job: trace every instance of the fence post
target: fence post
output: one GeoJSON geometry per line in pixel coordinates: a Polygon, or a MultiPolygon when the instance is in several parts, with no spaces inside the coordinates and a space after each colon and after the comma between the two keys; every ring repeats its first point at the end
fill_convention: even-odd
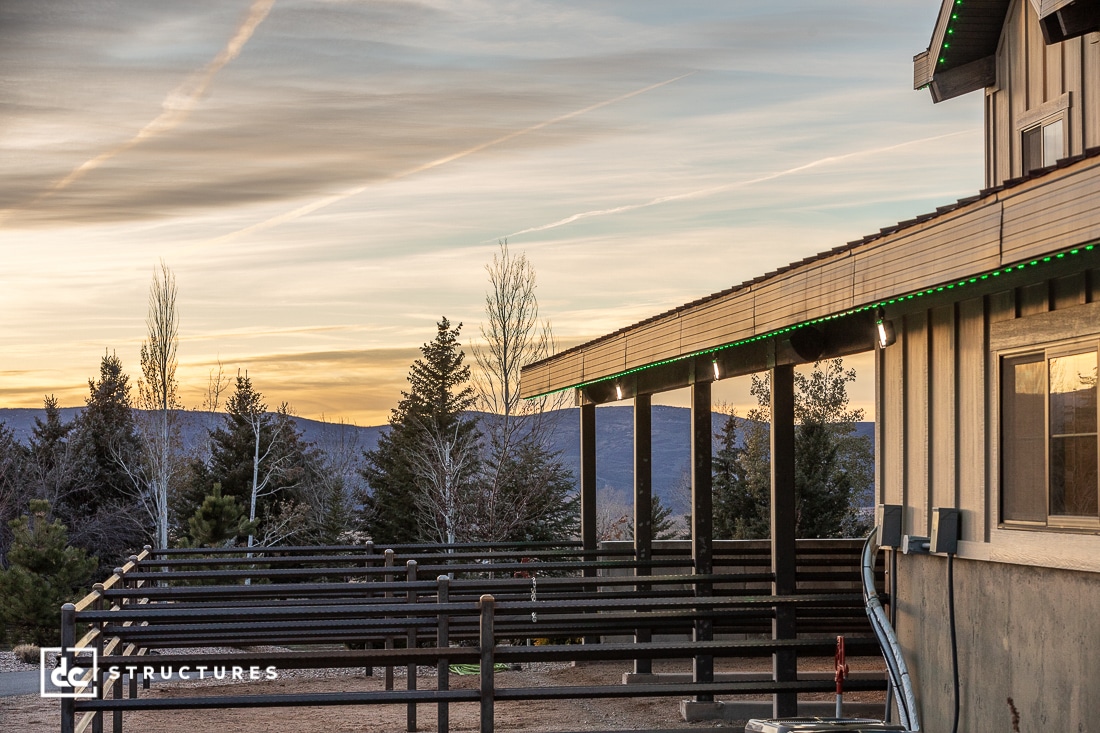
{"type": "MultiPolygon", "coordinates": [[[[417,593],[414,585],[417,579],[417,560],[408,560],[407,565],[407,581],[410,585],[407,590],[406,597],[407,603],[415,605],[417,601],[417,593]]],[[[411,651],[417,648],[417,635],[414,616],[410,614],[407,618],[408,627],[406,635],[406,648],[411,651]]],[[[415,702],[409,702],[407,706],[407,732],[417,731],[417,706],[415,702]]],[[[417,665],[414,659],[407,667],[407,691],[413,691],[417,689],[417,665]]]]}
{"type": "MultiPolygon", "coordinates": [[[[387,691],[392,691],[394,682],[393,665],[388,663],[385,668],[384,681],[384,689],[387,691]]],[[[384,566],[387,568],[392,568],[394,563],[394,551],[391,549],[386,549],[384,555],[384,566]]],[[[384,643],[384,648],[391,651],[394,647],[393,636],[386,636],[384,643]]],[[[394,575],[388,571],[384,576],[384,582],[388,584],[393,582],[394,575]]],[[[393,596],[393,592],[388,590],[384,592],[385,599],[391,599],[393,596]]]]}
{"type": "MultiPolygon", "coordinates": [[[[369,584],[374,581],[374,577],[368,571],[373,565],[374,548],[372,540],[368,540],[364,547],[364,558],[361,564],[365,571],[362,579],[366,590],[365,595],[368,600],[373,599],[374,593],[370,588],[369,584]]],[[[364,674],[367,678],[373,676],[373,665],[364,665],[364,674]]],[[[363,645],[364,649],[371,649],[376,648],[376,642],[364,640],[363,645]]]]}
{"type": "MultiPolygon", "coordinates": [[[[437,627],[437,648],[446,649],[450,646],[449,637],[449,613],[442,611],[438,614],[437,627]]],[[[441,656],[437,663],[437,690],[444,691],[449,690],[449,657],[441,656]]],[[[440,700],[437,704],[437,733],[449,733],[449,702],[440,700]]],[[[437,598],[438,603],[445,604],[449,602],[449,575],[442,574],[437,577],[438,588],[437,598]]]]}
{"type": "MultiPolygon", "coordinates": [[[[104,647],[104,633],[105,621],[100,621],[95,625],[99,628],[94,643],[97,661],[102,659],[104,647]]],[[[95,610],[100,611],[105,610],[104,594],[104,586],[101,582],[92,585],[92,591],[98,594],[94,604],[95,610]]],[[[96,687],[96,698],[103,700],[105,673],[98,669],[94,677],[94,683],[96,687]]],[[[97,711],[94,715],[92,722],[92,733],[103,733],[103,711],[97,711]]]]}
{"type": "Polygon", "coordinates": [[[494,733],[494,655],[495,637],[494,622],[495,600],[492,595],[487,594],[480,597],[480,633],[479,637],[480,655],[480,733],[494,733]]]}
{"type": "MultiPolygon", "coordinates": [[[[67,670],[71,670],[74,662],[72,647],[75,642],[75,604],[67,603],[61,607],[61,637],[62,657],[64,658],[67,670]]],[[[61,733],[74,733],[75,727],[75,700],[69,697],[61,698],[61,733]]]]}

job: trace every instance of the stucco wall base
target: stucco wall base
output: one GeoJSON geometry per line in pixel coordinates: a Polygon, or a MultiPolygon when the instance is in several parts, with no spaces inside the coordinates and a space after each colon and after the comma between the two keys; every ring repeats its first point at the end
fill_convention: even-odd
{"type": "MultiPolygon", "coordinates": [[[[960,731],[1000,733],[1014,730],[1012,706],[1019,712],[1019,731],[1057,730],[1064,733],[1100,730],[1100,679],[1096,662],[1100,649],[1100,574],[977,561],[956,560],[954,569],[960,687],[960,731]]],[[[899,556],[897,632],[916,687],[923,731],[951,731],[953,708],[953,683],[948,619],[947,560],[944,556],[899,556]]]]}

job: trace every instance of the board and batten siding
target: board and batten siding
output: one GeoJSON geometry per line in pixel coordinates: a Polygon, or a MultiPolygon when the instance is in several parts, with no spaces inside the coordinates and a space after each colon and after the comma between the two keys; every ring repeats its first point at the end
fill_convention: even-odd
{"type": "Polygon", "coordinates": [[[997,85],[986,90],[985,105],[986,127],[986,186],[992,187],[1023,174],[1022,130],[1054,115],[1064,114],[1065,149],[1058,158],[1079,155],[1089,148],[1100,145],[1100,34],[1093,33],[1051,45],[1045,45],[1035,8],[1029,0],[1014,0],[1009,7],[995,59],[997,85]]]}
{"type": "Polygon", "coordinates": [[[1100,268],[1043,279],[1028,285],[910,313],[894,321],[897,343],[876,353],[877,502],[904,505],[904,533],[922,536],[930,535],[933,507],[959,507],[962,517],[961,558],[1100,572],[1100,536],[1052,529],[1032,530],[999,527],[1000,444],[999,415],[999,351],[1033,345],[1079,336],[1100,335],[1100,268]]]}
{"type": "Polygon", "coordinates": [[[940,284],[952,282],[1017,262],[1100,239],[1100,207],[1095,204],[1100,185],[1100,157],[1091,157],[863,243],[816,258],[741,287],[696,302],[523,368],[520,389],[523,398],[571,387],[669,359],[704,350],[940,284]]]}

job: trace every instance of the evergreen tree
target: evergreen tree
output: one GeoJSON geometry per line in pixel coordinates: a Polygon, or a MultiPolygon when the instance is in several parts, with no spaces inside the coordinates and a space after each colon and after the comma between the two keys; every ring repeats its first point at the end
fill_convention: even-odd
{"type": "Polygon", "coordinates": [[[221,485],[215,483],[211,494],[206,497],[202,504],[188,521],[190,541],[186,546],[195,547],[215,547],[232,546],[254,531],[255,522],[250,522],[245,511],[233,496],[223,496],[221,485]]]}
{"type": "Polygon", "coordinates": [[[381,435],[376,448],[365,453],[365,463],[362,473],[370,492],[363,498],[363,525],[374,542],[393,544],[415,542],[435,536],[435,532],[422,524],[426,518],[412,509],[424,503],[418,500],[422,485],[412,454],[424,450],[429,434],[453,437],[464,443],[477,441],[476,421],[462,414],[473,406],[475,395],[469,384],[470,373],[458,340],[462,323],[452,328],[448,319],[438,321],[436,339],[421,346],[422,356],[412,364],[408,378],[411,390],[402,392],[402,398],[391,414],[388,430],[381,435]]]}
{"type": "Polygon", "coordinates": [[[151,538],[135,500],[138,488],[135,480],[142,470],[142,457],[140,441],[136,433],[131,405],[129,380],[117,355],[105,354],[101,361],[98,380],[89,380],[89,393],[84,410],[74,422],[69,445],[74,464],[71,482],[64,493],[59,493],[54,511],[68,529],[72,543],[97,556],[103,569],[114,567],[126,556],[151,538]]]}
{"type": "MultiPolygon", "coordinates": [[[[859,536],[871,528],[860,512],[862,501],[872,490],[873,454],[869,439],[855,435],[856,423],[864,418],[862,410],[848,408],[847,384],[855,379],[855,370],[845,370],[840,358],[816,363],[809,374],[795,372],[795,477],[797,537],[804,538],[859,536]]],[[[752,450],[748,436],[741,460],[742,470],[751,486],[764,487],[770,458],[764,447],[768,439],[770,385],[767,378],[753,375],[752,391],[760,407],[750,412],[749,433],[754,436],[752,450]]],[[[770,490],[754,491],[760,498],[757,505],[765,523],[769,514],[770,490]]],[[[762,526],[766,537],[769,527],[766,523],[762,526]]]]}
{"type": "Polygon", "coordinates": [[[752,420],[741,420],[731,410],[718,433],[718,448],[712,460],[712,482],[714,502],[714,536],[718,538],[739,539],[768,538],[770,530],[769,504],[770,500],[770,478],[768,464],[768,432],[760,422],[752,420]],[[739,443],[739,432],[744,442],[739,443]]]}
{"type": "Polygon", "coordinates": [[[26,450],[15,440],[13,433],[4,423],[0,422],[0,559],[6,554],[12,539],[8,523],[16,517],[20,509],[25,504],[27,489],[25,479],[26,450]]]}
{"type": "Polygon", "coordinates": [[[14,540],[6,558],[10,567],[0,575],[0,596],[5,600],[0,606],[0,626],[5,630],[9,642],[29,642],[41,645],[56,645],[60,642],[59,609],[63,603],[75,600],[83,586],[89,582],[96,567],[96,559],[87,557],[83,551],[69,546],[66,527],[57,520],[49,521],[50,505],[45,500],[30,500],[28,514],[10,522],[14,540]]]}
{"type": "Polygon", "coordinates": [[[224,497],[233,497],[246,511],[248,520],[257,522],[258,531],[268,541],[284,533],[275,529],[286,518],[285,505],[296,505],[308,491],[307,486],[316,457],[314,448],[304,442],[285,403],[276,412],[269,412],[262,394],[254,388],[249,376],[237,375],[234,391],[228,400],[222,425],[210,433],[210,454],[208,462],[197,459],[192,462],[190,485],[172,503],[177,525],[190,516],[205,500],[207,486],[220,483],[224,497]],[[280,517],[271,523],[266,519],[280,517]]]}
{"type": "Polygon", "coordinates": [[[89,396],[86,401],[86,406],[74,426],[74,439],[79,453],[81,476],[75,491],[65,499],[69,516],[94,513],[100,508],[132,499],[134,488],[127,466],[136,464],[140,459],[140,448],[132,413],[129,380],[117,355],[106,353],[101,361],[99,381],[89,380],[89,396]]]}
{"type": "Polygon", "coordinates": [[[476,539],[487,541],[553,541],[571,538],[577,535],[579,528],[579,499],[574,490],[572,473],[561,463],[559,456],[535,441],[525,440],[514,444],[506,456],[498,457],[495,470],[496,492],[482,492],[475,521],[476,539]]]}

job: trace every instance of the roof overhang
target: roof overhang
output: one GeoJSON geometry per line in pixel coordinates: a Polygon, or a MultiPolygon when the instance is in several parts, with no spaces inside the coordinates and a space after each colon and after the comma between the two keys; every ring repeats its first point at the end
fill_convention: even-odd
{"type": "MultiPolygon", "coordinates": [[[[935,103],[996,84],[995,55],[1011,0],[943,0],[928,49],[914,57],[914,89],[929,88],[935,103]]],[[[1050,45],[1100,29],[1100,0],[1028,0],[1038,17],[1045,43],[1050,45]]]]}
{"type": "Polygon", "coordinates": [[[757,372],[779,364],[804,363],[874,348],[875,320],[894,317],[941,302],[953,302],[1019,285],[1035,277],[1033,267],[1053,272],[1087,258],[1100,266],[1100,207],[1094,204],[1100,187],[1100,150],[1090,150],[1086,156],[991,190],[859,240],[651,318],[522,368],[521,397],[530,398],[576,388],[579,402],[601,402],[684,387],[701,380],[719,378],[757,372]]]}
{"type": "Polygon", "coordinates": [[[979,89],[994,85],[996,81],[995,54],[1011,0],[948,0],[943,0],[928,49],[914,57],[914,89],[928,87],[935,103],[979,89]]]}

